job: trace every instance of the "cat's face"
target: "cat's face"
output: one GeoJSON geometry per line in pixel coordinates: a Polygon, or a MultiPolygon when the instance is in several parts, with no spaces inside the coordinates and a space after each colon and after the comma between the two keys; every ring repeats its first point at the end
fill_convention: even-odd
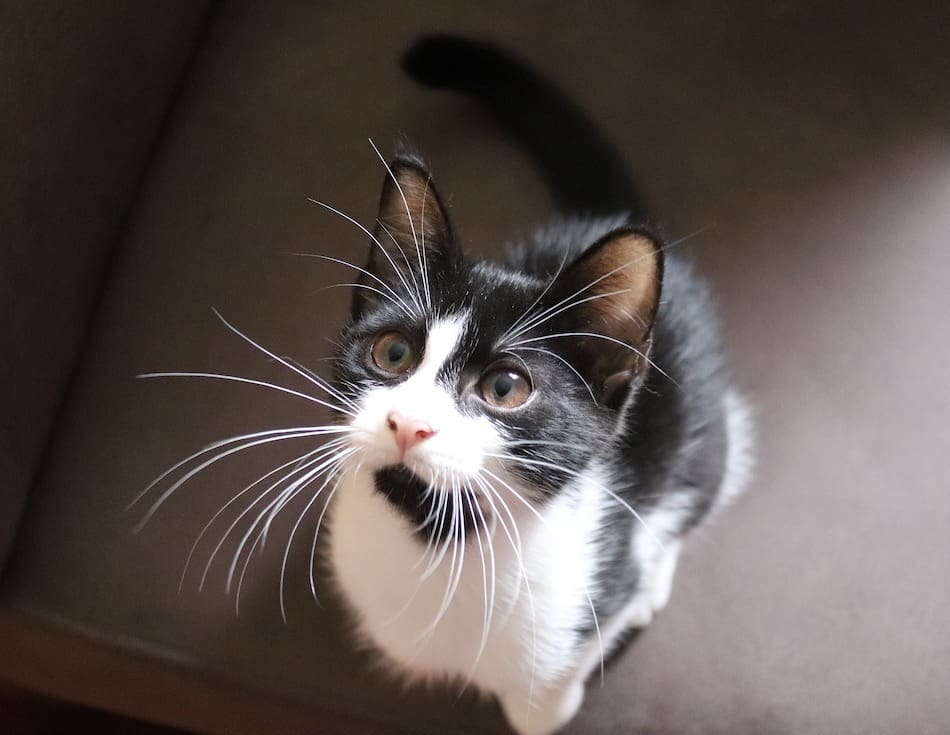
{"type": "Polygon", "coordinates": [[[660,290],[662,261],[655,242],[642,232],[624,229],[611,233],[579,256],[550,281],[488,263],[466,261],[457,247],[446,213],[425,169],[414,159],[398,159],[384,188],[374,245],[354,297],[351,321],[342,334],[335,383],[355,407],[347,418],[362,467],[372,473],[376,488],[430,536],[446,535],[445,518],[434,512],[440,495],[455,498],[470,509],[466,522],[481,523],[502,505],[538,504],[569,482],[613,438],[647,363],[651,331],[660,290]]]}

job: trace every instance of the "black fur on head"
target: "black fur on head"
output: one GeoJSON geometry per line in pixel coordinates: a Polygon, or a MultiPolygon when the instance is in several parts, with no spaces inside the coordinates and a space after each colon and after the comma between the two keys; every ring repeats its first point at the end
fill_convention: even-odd
{"type": "MultiPolygon", "coordinates": [[[[367,359],[370,344],[378,334],[398,328],[420,350],[425,344],[427,329],[436,318],[465,313],[464,336],[436,379],[455,398],[459,412],[487,416],[505,438],[505,469],[534,491],[538,501],[555,492],[615,442],[649,365],[654,322],[662,289],[663,257],[659,244],[648,231],[624,225],[586,232],[586,240],[564,243],[562,266],[554,277],[510,264],[464,259],[448,216],[428,169],[417,156],[403,155],[391,162],[383,188],[375,232],[360,287],[354,290],[351,321],[344,331],[337,367],[338,388],[355,400],[366,389],[400,378],[379,376],[367,359]],[[488,369],[504,366],[526,374],[533,390],[531,400],[516,410],[499,410],[482,400],[473,388],[488,369]]],[[[418,495],[407,487],[388,494],[393,503],[419,522],[426,519],[418,495]]],[[[385,480],[398,483],[399,473],[388,472],[385,480]]],[[[442,535],[432,521],[428,533],[442,535]]]]}

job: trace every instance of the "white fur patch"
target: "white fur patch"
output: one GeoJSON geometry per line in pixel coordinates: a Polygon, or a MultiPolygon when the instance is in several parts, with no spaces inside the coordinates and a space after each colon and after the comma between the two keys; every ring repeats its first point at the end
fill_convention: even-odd
{"type": "Polygon", "coordinates": [[[435,321],[429,328],[421,362],[411,377],[425,381],[434,382],[439,371],[457,348],[465,329],[466,315],[462,314],[435,321]]]}
{"type": "Polygon", "coordinates": [[[738,497],[748,484],[754,468],[754,425],[751,407],[736,390],[729,390],[724,398],[724,403],[726,422],[727,444],[726,469],[717,501],[717,510],[727,506],[738,497]]]}
{"type": "Polygon", "coordinates": [[[421,361],[407,380],[392,386],[379,386],[366,392],[359,401],[359,410],[351,425],[362,430],[353,440],[361,445],[363,464],[372,470],[399,463],[402,459],[393,432],[388,428],[387,417],[393,411],[423,421],[435,431],[433,436],[408,450],[403,461],[418,475],[428,481],[446,478],[444,473],[472,476],[482,465],[485,453],[495,451],[500,445],[500,438],[496,429],[486,417],[472,417],[460,413],[454,397],[435,381],[438,374],[457,347],[465,329],[465,315],[458,315],[436,321],[429,329],[421,361]]]}

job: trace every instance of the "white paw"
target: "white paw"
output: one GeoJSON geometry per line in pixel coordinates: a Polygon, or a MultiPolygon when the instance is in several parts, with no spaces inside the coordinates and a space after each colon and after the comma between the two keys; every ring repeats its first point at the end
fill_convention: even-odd
{"type": "Polygon", "coordinates": [[[651,596],[644,594],[638,594],[628,605],[625,612],[625,627],[630,628],[643,628],[651,623],[655,610],[651,596]]]}
{"type": "Polygon", "coordinates": [[[681,545],[680,541],[669,541],[666,545],[662,554],[641,582],[641,589],[630,601],[622,614],[626,628],[643,628],[651,623],[656,613],[663,609],[669,600],[681,545]]]}
{"type": "Polygon", "coordinates": [[[549,735],[557,731],[573,718],[579,709],[584,697],[584,690],[582,682],[575,682],[564,688],[544,694],[535,694],[530,705],[527,692],[522,691],[510,692],[500,696],[500,703],[510,726],[520,735],[549,735]]]}
{"type": "Polygon", "coordinates": [[[674,576],[681,548],[681,541],[668,541],[662,555],[652,575],[649,586],[649,593],[654,613],[662,610],[669,601],[674,576]]]}

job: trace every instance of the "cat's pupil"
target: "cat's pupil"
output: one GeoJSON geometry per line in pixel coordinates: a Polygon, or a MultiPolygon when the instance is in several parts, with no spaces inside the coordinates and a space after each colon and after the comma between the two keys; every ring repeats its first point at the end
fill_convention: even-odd
{"type": "Polygon", "coordinates": [[[494,386],[494,391],[497,397],[504,398],[510,393],[514,385],[514,380],[510,374],[501,374],[496,378],[494,386]]]}
{"type": "Polygon", "coordinates": [[[395,364],[401,362],[407,352],[407,346],[404,342],[394,341],[388,346],[387,355],[388,362],[395,364]]]}

